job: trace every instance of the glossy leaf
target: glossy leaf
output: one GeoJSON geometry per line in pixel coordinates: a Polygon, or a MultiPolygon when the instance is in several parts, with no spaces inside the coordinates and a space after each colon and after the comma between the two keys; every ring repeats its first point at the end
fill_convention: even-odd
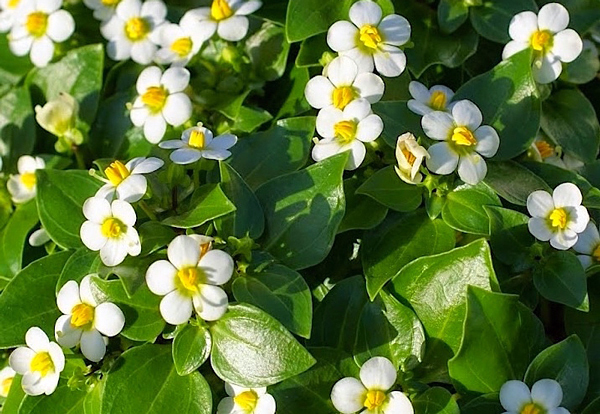
{"type": "Polygon", "coordinates": [[[226,196],[221,188],[219,184],[205,184],[197,189],[192,196],[189,210],[176,216],[168,217],[161,222],[172,227],[188,229],[189,228],[197,227],[209,221],[235,211],[235,206],[226,196]]]}
{"type": "Polygon", "coordinates": [[[550,187],[539,177],[526,168],[513,161],[503,161],[497,162],[491,161],[487,163],[488,167],[488,171],[484,181],[488,185],[500,196],[511,203],[518,205],[525,206],[528,197],[533,191],[542,190],[551,191],[550,187]]]}
{"type": "Polygon", "coordinates": [[[35,201],[30,201],[17,207],[7,223],[0,232],[0,276],[6,279],[10,279],[21,270],[23,253],[28,237],[29,231],[39,222],[35,201]]]}
{"type": "Polygon", "coordinates": [[[2,155],[9,171],[16,171],[16,166],[19,156],[27,154],[31,154],[35,145],[36,135],[36,125],[30,96],[26,88],[20,87],[11,90],[0,98],[0,136],[0,141],[3,145],[2,155]]]}
{"type": "Polygon", "coordinates": [[[101,261],[99,253],[90,250],[85,247],[82,247],[74,252],[68,260],[63,268],[55,288],[57,295],[60,290],[69,280],[73,280],[79,283],[86,275],[96,273],[101,265],[101,261]]]}
{"type": "Polygon", "coordinates": [[[74,390],[70,389],[66,382],[62,382],[51,395],[33,396],[26,396],[21,404],[19,408],[19,414],[68,414],[81,413],[83,410],[83,402],[86,395],[85,391],[76,389],[74,390]]]}
{"type": "Polygon", "coordinates": [[[434,387],[429,389],[412,400],[413,406],[416,414],[460,414],[461,412],[456,401],[450,392],[443,388],[439,387],[434,387]]]}
{"type": "Polygon", "coordinates": [[[421,126],[421,117],[408,109],[406,100],[399,101],[382,101],[377,103],[372,106],[372,110],[381,117],[384,123],[384,128],[382,134],[382,138],[390,147],[395,148],[398,137],[406,132],[410,132],[419,137],[425,136],[421,126]]]}
{"type": "Polygon", "coordinates": [[[438,6],[437,13],[437,17],[438,23],[442,31],[446,33],[451,33],[458,29],[467,19],[469,15],[469,4],[463,0],[441,0],[438,6]]]}
{"type": "Polygon", "coordinates": [[[172,353],[175,367],[178,374],[184,376],[190,374],[200,367],[209,357],[211,346],[211,335],[207,328],[203,326],[195,326],[191,324],[187,324],[176,333],[173,343],[172,353]]]}
{"type": "Polygon", "coordinates": [[[170,228],[156,221],[148,221],[141,224],[137,229],[140,237],[141,247],[141,254],[142,256],[150,254],[166,246],[170,241],[176,237],[176,233],[170,228]]]}
{"type": "Polygon", "coordinates": [[[489,219],[484,209],[484,206],[501,206],[500,200],[492,190],[484,184],[482,183],[473,186],[466,184],[455,188],[452,192],[447,195],[447,200],[442,210],[442,217],[445,223],[456,230],[468,233],[483,235],[489,235],[489,219]]]}
{"type": "Polygon", "coordinates": [[[411,185],[406,183],[399,178],[392,165],[378,171],[364,182],[356,191],[359,194],[363,194],[369,196],[383,205],[391,209],[402,212],[414,211],[421,204],[422,198],[422,188],[415,185],[411,185]]]}
{"type": "Polygon", "coordinates": [[[533,0],[513,0],[509,1],[497,0],[483,1],[480,5],[471,8],[471,22],[476,31],[482,36],[492,41],[504,44],[511,40],[508,33],[509,28],[509,24],[513,16],[522,11],[532,11],[537,13],[537,6],[533,0]]]}
{"type": "Polygon", "coordinates": [[[338,234],[349,230],[362,229],[370,229],[381,223],[385,218],[388,212],[388,209],[370,197],[356,193],[357,188],[360,184],[358,177],[355,177],[344,180],[344,192],[346,205],[344,217],[338,229],[338,234]]]}

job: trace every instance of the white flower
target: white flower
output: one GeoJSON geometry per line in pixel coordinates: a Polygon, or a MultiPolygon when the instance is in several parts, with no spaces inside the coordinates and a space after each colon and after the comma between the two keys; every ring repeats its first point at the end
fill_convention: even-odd
{"type": "Polygon", "coordinates": [[[563,393],[560,385],[557,381],[550,379],[541,379],[534,384],[530,391],[526,384],[517,380],[511,380],[504,383],[500,390],[499,398],[502,406],[506,411],[504,414],[569,414],[568,410],[559,406],[563,398],[563,393]]]}
{"type": "Polygon", "coordinates": [[[192,110],[191,101],[184,91],[189,84],[190,74],[187,69],[179,67],[172,67],[162,73],[161,69],[153,65],[143,70],[137,79],[136,88],[139,95],[134,102],[130,115],[132,123],[136,126],[144,128],[144,135],[148,141],[155,144],[161,140],[165,133],[167,124],[178,127],[191,118],[192,110]]]}
{"type": "Polygon", "coordinates": [[[533,67],[533,74],[536,81],[543,84],[552,82],[558,78],[562,70],[562,62],[568,63],[576,59],[582,51],[583,43],[577,32],[571,29],[566,29],[569,23],[569,14],[566,8],[558,3],[548,3],[542,7],[537,15],[531,11],[526,11],[516,14],[512,19],[509,26],[509,34],[512,40],[504,47],[502,58],[506,59],[520,51],[529,48],[534,50],[535,59],[533,67]]]}
{"type": "Polygon", "coordinates": [[[28,240],[29,244],[34,247],[38,247],[43,245],[49,241],[51,240],[49,235],[46,230],[42,227],[31,234],[28,240]]]}
{"type": "Polygon", "coordinates": [[[115,12],[110,19],[103,22],[100,29],[103,36],[109,41],[106,49],[109,57],[114,60],[125,60],[130,58],[135,62],[146,66],[152,61],[157,48],[159,33],[158,29],[165,21],[167,9],[164,3],[159,0],[147,0],[142,4],[141,0],[121,0],[117,6],[115,12]]]}
{"type": "Polygon", "coordinates": [[[527,209],[531,217],[528,223],[528,227],[531,234],[541,241],[550,241],[551,246],[560,250],[567,250],[578,242],[578,234],[584,231],[589,222],[589,215],[587,210],[582,204],[582,195],[578,187],[571,183],[563,183],[555,188],[552,195],[542,190],[532,192],[527,199],[527,209]]]}
{"type": "Polygon", "coordinates": [[[0,372],[0,397],[6,398],[9,392],[12,385],[13,380],[16,373],[10,366],[5,366],[0,372]]]}
{"type": "Polygon", "coordinates": [[[600,236],[598,227],[591,221],[590,221],[583,232],[578,235],[578,239],[573,248],[576,252],[581,253],[577,257],[585,269],[589,268],[590,266],[600,264],[600,236]]]}
{"type": "Polygon", "coordinates": [[[433,144],[428,150],[430,156],[427,160],[427,166],[433,173],[445,175],[451,173],[458,167],[459,176],[465,183],[475,184],[483,180],[487,172],[487,166],[481,155],[489,158],[495,155],[499,146],[499,137],[495,129],[487,125],[481,126],[483,118],[480,110],[475,104],[467,100],[463,100],[454,104],[450,113],[438,111],[431,112],[423,116],[421,123],[424,131],[430,138],[444,142],[433,144]]]}
{"type": "Polygon", "coordinates": [[[36,196],[36,177],[35,172],[36,170],[45,168],[45,163],[42,158],[25,155],[20,157],[17,163],[17,167],[19,174],[15,175],[11,175],[7,183],[7,188],[11,195],[13,202],[18,203],[23,203],[32,199],[36,196]]]}
{"type": "Polygon", "coordinates": [[[561,148],[552,144],[539,133],[531,145],[528,155],[536,161],[550,164],[564,169],[577,170],[585,164],[581,161],[568,153],[563,153],[561,148]]]}
{"type": "Polygon", "coordinates": [[[37,104],[35,108],[36,116],[36,120],[40,126],[59,138],[54,147],[60,152],[66,152],[70,150],[72,145],[80,145],[83,141],[83,136],[76,126],[77,118],[79,110],[79,104],[71,94],[61,92],[57,98],[49,101],[43,107],[37,104]]]}
{"type": "Polygon", "coordinates": [[[170,23],[162,26],[159,32],[159,44],[161,48],[156,53],[154,59],[158,64],[171,64],[174,66],[184,66],[197,54],[201,47],[204,39],[201,38],[202,26],[200,22],[189,15],[185,15],[180,21],[179,25],[170,23]]]}
{"type": "Polygon", "coordinates": [[[121,1],[122,0],[84,0],[84,4],[89,8],[93,10],[93,16],[94,18],[103,22],[110,19],[116,12],[116,8],[121,1]]]}
{"type": "Polygon", "coordinates": [[[343,111],[333,106],[326,107],[319,112],[316,123],[316,128],[319,134],[324,138],[316,143],[312,151],[312,158],[317,162],[350,149],[351,153],[344,169],[351,170],[358,168],[364,160],[366,153],[364,142],[374,141],[381,133],[383,129],[383,123],[380,117],[372,113],[369,103],[365,98],[354,100],[345,107],[343,111]]]}
{"type": "Polygon", "coordinates": [[[382,19],[382,10],[377,3],[366,0],[362,0],[353,4],[349,11],[350,21],[338,21],[329,28],[327,35],[327,43],[335,51],[354,60],[358,66],[360,72],[371,72],[375,68],[382,76],[393,77],[398,76],[404,71],[406,64],[406,58],[404,52],[398,47],[406,43],[410,39],[411,28],[409,23],[404,17],[394,14],[386,16],[382,19]]]}
{"type": "Polygon", "coordinates": [[[273,397],[266,392],[266,387],[258,388],[246,388],[225,382],[225,389],[228,396],[222,399],[218,405],[217,410],[217,414],[274,414],[276,409],[276,403],[273,397]]]}
{"type": "Polygon", "coordinates": [[[395,384],[397,376],[396,370],[390,361],[383,357],[373,357],[364,363],[360,370],[360,381],[352,377],[347,377],[340,380],[334,385],[331,394],[331,399],[336,409],[344,414],[349,414],[357,412],[372,414],[413,414],[414,412],[411,402],[405,394],[399,391],[387,392],[395,384]]]}
{"type": "Polygon", "coordinates": [[[147,188],[147,181],[143,174],[151,173],[162,167],[164,163],[161,159],[154,157],[135,157],[126,164],[117,160],[111,163],[104,171],[107,178],[106,184],[97,191],[96,197],[100,197],[105,198],[110,201],[116,196],[117,199],[126,201],[130,203],[138,201],[145,195],[147,188]]]}
{"type": "Polygon", "coordinates": [[[13,25],[16,16],[19,11],[19,6],[26,1],[22,0],[0,0],[0,33],[4,33],[10,31],[13,25]]]}
{"type": "Polygon", "coordinates": [[[428,89],[426,86],[419,82],[415,81],[411,81],[409,85],[409,91],[413,99],[409,100],[407,103],[408,108],[413,112],[419,115],[424,115],[433,111],[451,111],[454,104],[450,103],[455,93],[448,87],[441,85],[436,85],[428,89]]]}
{"type": "Polygon", "coordinates": [[[157,295],[164,296],[160,304],[160,312],[166,322],[176,325],[186,322],[191,316],[193,309],[203,319],[209,321],[217,320],[226,312],[228,304],[227,293],[217,285],[224,285],[233,275],[234,263],[230,255],[220,250],[204,250],[197,239],[189,236],[181,235],[174,238],[168,246],[167,252],[168,260],[160,260],[151,264],[146,273],[146,281],[150,290],[157,295]]]}
{"type": "Polygon", "coordinates": [[[58,344],[54,342],[50,342],[46,334],[39,327],[30,327],[25,336],[26,347],[19,347],[9,356],[9,363],[12,369],[23,376],[21,383],[23,389],[26,394],[34,396],[44,394],[49,395],[53,393],[57,386],[60,374],[63,370],[65,365],[64,353],[58,344]]]}
{"type": "Polygon", "coordinates": [[[30,59],[35,66],[44,67],[50,62],[54,54],[54,43],[66,41],[73,33],[75,29],[75,23],[73,17],[66,10],[61,10],[62,0],[25,0],[20,6],[9,35],[9,47],[13,54],[20,56],[30,55],[30,59]]]}
{"type": "Polygon", "coordinates": [[[429,154],[426,149],[418,144],[412,133],[406,133],[398,137],[395,154],[398,164],[395,168],[396,172],[401,179],[409,184],[417,184],[421,182],[423,178],[419,170],[424,158],[429,158],[429,154]]]}
{"type": "Polygon", "coordinates": [[[98,303],[92,293],[90,283],[91,275],[87,275],[81,281],[79,287],[76,281],[70,280],[59,290],[57,297],[57,303],[59,310],[64,314],[55,322],[55,338],[60,345],[67,348],[72,348],[79,344],[84,357],[94,362],[100,361],[106,353],[106,337],[113,337],[120,333],[123,328],[125,321],[124,315],[120,308],[114,304],[109,302],[98,303]]]}
{"type": "Polygon", "coordinates": [[[232,41],[238,41],[244,38],[248,31],[249,21],[246,16],[256,11],[262,6],[262,2],[257,0],[213,0],[210,7],[202,7],[188,11],[183,18],[192,18],[202,23],[199,27],[199,35],[202,41],[209,40],[216,32],[222,40],[232,41]]]}
{"type": "Polygon", "coordinates": [[[91,197],[84,202],[83,209],[84,216],[88,219],[80,227],[80,236],[84,245],[93,251],[100,251],[100,256],[103,263],[108,266],[115,266],[121,263],[127,255],[136,256],[142,251],[138,233],[134,227],[136,216],[134,209],[130,204],[122,200],[115,200],[110,203],[106,199],[98,197],[91,197]]]}
{"type": "Polygon", "coordinates": [[[232,134],[226,133],[213,138],[213,132],[203,126],[199,122],[197,126],[187,129],[183,132],[180,140],[172,140],[159,143],[159,147],[165,149],[176,149],[170,154],[170,159],[177,164],[187,164],[195,162],[202,158],[218,160],[224,160],[231,155],[230,148],[235,145],[237,141],[237,137],[232,134]]]}
{"type": "Polygon", "coordinates": [[[312,78],[307,84],[305,90],[305,95],[309,104],[315,108],[319,109],[331,106],[342,110],[352,101],[359,98],[364,98],[372,104],[378,102],[384,94],[384,82],[380,77],[372,73],[358,73],[358,67],[352,59],[343,56],[339,56],[331,61],[326,67],[323,72],[324,74],[312,78]]]}

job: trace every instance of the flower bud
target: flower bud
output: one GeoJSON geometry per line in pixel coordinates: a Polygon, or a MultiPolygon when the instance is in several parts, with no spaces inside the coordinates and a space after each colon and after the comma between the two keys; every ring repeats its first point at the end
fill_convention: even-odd
{"type": "Polygon", "coordinates": [[[406,133],[398,137],[396,149],[396,157],[398,164],[395,168],[397,174],[402,180],[410,184],[419,184],[423,179],[423,177],[419,170],[424,158],[429,158],[429,154],[426,149],[418,144],[412,133],[406,133]]]}

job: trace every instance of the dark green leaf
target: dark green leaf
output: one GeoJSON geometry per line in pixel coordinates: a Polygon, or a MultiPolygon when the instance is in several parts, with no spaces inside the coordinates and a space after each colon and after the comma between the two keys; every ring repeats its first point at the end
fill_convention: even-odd
{"type": "Polygon", "coordinates": [[[513,204],[524,206],[526,205],[527,198],[533,191],[540,190],[544,190],[551,191],[550,187],[539,177],[526,168],[513,161],[502,161],[498,162],[490,161],[488,164],[488,171],[484,182],[503,198],[513,204]]]}
{"type": "Polygon", "coordinates": [[[101,265],[101,261],[99,253],[94,251],[91,251],[85,247],[82,247],[74,252],[70,258],[67,261],[61,273],[55,288],[57,295],[60,290],[69,280],[73,280],[79,283],[86,275],[96,273],[101,265]]]}
{"type": "Polygon", "coordinates": [[[505,411],[501,405],[499,401],[499,393],[492,393],[490,394],[486,394],[471,400],[468,403],[461,407],[461,414],[479,414],[483,413],[488,414],[503,414],[505,411]]]}
{"type": "Polygon", "coordinates": [[[438,6],[437,13],[438,24],[443,32],[447,33],[451,33],[458,29],[466,20],[469,14],[469,6],[465,0],[441,0],[438,6]]]}
{"type": "Polygon", "coordinates": [[[532,259],[530,249],[535,240],[528,229],[528,225],[529,217],[516,211],[495,206],[485,206],[484,209],[488,215],[490,220],[490,242],[492,249],[493,255],[505,264],[510,266],[517,272],[525,270],[533,266],[534,262],[532,259]]]}
{"type": "Polygon", "coordinates": [[[32,153],[35,144],[36,136],[36,127],[31,100],[28,90],[23,87],[13,89],[0,98],[0,113],[4,115],[0,117],[0,142],[4,147],[2,151],[5,165],[4,170],[11,171],[16,171],[17,161],[20,156],[32,153]]]}
{"type": "Polygon", "coordinates": [[[356,176],[351,178],[344,180],[344,191],[346,203],[346,207],[344,217],[338,229],[338,234],[349,230],[362,229],[370,229],[381,223],[385,218],[388,212],[388,209],[373,199],[364,195],[356,194],[357,187],[361,184],[356,176]]]}
{"type": "Polygon", "coordinates": [[[447,200],[442,210],[442,218],[449,226],[459,231],[467,233],[483,235],[489,235],[489,219],[483,207],[486,206],[501,206],[500,201],[494,192],[483,182],[474,186],[466,184],[455,188],[452,192],[447,195],[447,200]]]}
{"type": "Polygon", "coordinates": [[[590,40],[584,40],[584,47],[582,53],[572,62],[565,65],[560,77],[569,82],[577,84],[583,84],[592,81],[600,70],[600,62],[596,46],[590,40]]]}
{"type": "Polygon", "coordinates": [[[404,181],[399,178],[395,171],[393,166],[388,166],[378,171],[363,183],[356,191],[359,194],[363,194],[369,196],[383,205],[394,210],[402,212],[412,211],[420,206],[422,199],[422,187],[405,183],[404,181]]]}
{"type": "Polygon", "coordinates": [[[207,328],[203,326],[195,326],[191,324],[187,324],[176,333],[173,343],[173,347],[172,351],[174,364],[178,374],[183,376],[191,373],[198,369],[209,357],[211,346],[211,335],[207,328]]]}
{"type": "Polygon", "coordinates": [[[110,275],[115,275],[119,277],[128,296],[132,296],[141,286],[144,286],[145,278],[145,274],[148,268],[158,258],[154,255],[144,257],[136,256],[127,256],[124,261],[118,265],[110,267],[101,264],[98,269],[98,274],[105,278],[106,278],[110,275]]]}
{"type": "Polygon", "coordinates": [[[381,117],[384,123],[384,128],[382,134],[384,141],[394,149],[396,146],[398,136],[406,132],[410,132],[419,137],[425,136],[421,126],[421,117],[408,109],[407,101],[384,101],[376,103],[372,107],[373,111],[381,117]]]}
{"type": "Polygon", "coordinates": [[[460,414],[461,412],[456,401],[450,392],[443,388],[439,387],[432,387],[412,400],[416,414],[460,414]]]}
{"type": "Polygon", "coordinates": [[[38,220],[37,207],[35,201],[31,201],[17,207],[4,228],[0,232],[0,277],[11,279],[15,274],[21,270],[22,264],[22,258],[25,245],[27,241],[30,230],[37,224],[38,220]]]}
{"type": "Polygon", "coordinates": [[[326,34],[321,34],[309,38],[302,41],[295,63],[297,67],[317,67],[321,66],[320,60],[325,52],[329,50],[327,43],[327,39],[326,34]]]}
{"type": "Polygon", "coordinates": [[[164,224],[178,228],[190,228],[197,227],[209,221],[235,211],[235,205],[227,198],[219,184],[205,184],[197,189],[191,197],[191,209],[179,215],[168,217],[163,221],[164,224]]]}
{"type": "Polygon", "coordinates": [[[137,229],[140,237],[141,245],[141,255],[144,256],[152,253],[167,245],[171,240],[175,238],[176,234],[172,229],[156,221],[148,221],[140,225],[137,229]]]}
{"type": "Polygon", "coordinates": [[[492,41],[504,44],[511,40],[508,33],[509,24],[514,15],[523,11],[530,11],[537,12],[537,6],[533,0],[512,0],[508,1],[502,0],[487,0],[481,2],[481,6],[471,7],[471,22],[476,31],[482,36],[492,41]]]}

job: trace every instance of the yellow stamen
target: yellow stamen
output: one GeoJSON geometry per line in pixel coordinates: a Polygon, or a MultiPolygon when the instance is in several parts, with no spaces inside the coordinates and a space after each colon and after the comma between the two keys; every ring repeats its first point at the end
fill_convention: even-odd
{"type": "Polygon", "coordinates": [[[542,30],[534,32],[530,39],[530,43],[532,48],[536,51],[542,52],[544,55],[552,48],[554,39],[552,33],[546,30],[542,30]]]}
{"type": "Polygon", "coordinates": [[[150,30],[150,25],[146,19],[139,17],[133,17],[128,20],[125,25],[125,33],[128,39],[132,41],[138,41],[142,40],[149,34],[150,30]]]}
{"type": "Polygon", "coordinates": [[[402,152],[404,155],[408,163],[412,166],[414,163],[416,159],[416,158],[411,152],[406,149],[403,149],[402,152]]]}
{"type": "Polygon", "coordinates": [[[451,138],[453,142],[457,145],[466,146],[472,146],[477,144],[477,141],[472,132],[468,128],[461,126],[454,128],[453,133],[451,138]]]}
{"type": "Polygon", "coordinates": [[[363,406],[369,410],[373,410],[380,407],[386,400],[386,396],[385,393],[379,390],[369,390],[366,395],[363,406]]]}
{"type": "Polygon", "coordinates": [[[146,91],[141,97],[142,102],[154,113],[161,111],[165,104],[168,96],[166,89],[161,86],[150,86],[146,91]]]}
{"type": "Polygon", "coordinates": [[[188,143],[189,146],[200,149],[204,148],[205,144],[205,133],[199,130],[195,129],[191,131],[190,137],[188,143]]]}
{"type": "Polygon", "coordinates": [[[349,103],[355,99],[357,95],[354,87],[350,86],[343,86],[335,88],[332,94],[332,98],[333,104],[337,109],[343,110],[349,103]]]}
{"type": "Polygon", "coordinates": [[[209,242],[207,243],[201,244],[200,247],[201,250],[200,257],[202,257],[209,251],[211,247],[211,243],[209,242]]]}
{"type": "Polygon", "coordinates": [[[119,220],[113,217],[105,219],[101,226],[101,232],[104,237],[111,238],[118,238],[121,234],[125,232],[126,226],[119,220]]]}
{"type": "Polygon", "coordinates": [[[533,403],[527,403],[521,410],[519,414],[542,414],[543,411],[541,409],[537,404],[533,403]]]}
{"type": "Polygon", "coordinates": [[[429,102],[429,105],[432,109],[440,111],[445,109],[447,100],[446,96],[443,92],[439,91],[434,91],[431,95],[429,102]]]}
{"type": "Polygon", "coordinates": [[[171,45],[171,50],[175,53],[181,57],[184,57],[188,55],[192,49],[192,45],[193,45],[192,41],[190,37],[183,37],[174,41],[171,45]]]}
{"type": "Polygon", "coordinates": [[[533,142],[536,147],[542,158],[543,159],[553,156],[555,154],[554,147],[552,147],[548,142],[541,140],[540,140],[533,142]]]}
{"type": "Polygon", "coordinates": [[[71,319],[70,323],[73,327],[78,328],[87,327],[91,327],[92,321],[93,323],[95,309],[90,305],[83,303],[79,303],[72,308],[71,313],[71,319]]]}
{"type": "Polygon", "coordinates": [[[122,181],[130,175],[130,172],[126,166],[120,161],[116,160],[109,165],[104,171],[106,176],[113,185],[115,186],[119,185],[122,181]]]}
{"type": "Polygon", "coordinates": [[[39,37],[43,36],[46,32],[48,21],[48,14],[41,12],[33,12],[27,16],[26,25],[27,30],[31,35],[35,37],[39,37]]]}
{"type": "Polygon", "coordinates": [[[373,26],[369,25],[363,25],[360,29],[359,34],[359,38],[362,43],[366,48],[373,49],[377,49],[379,45],[383,40],[381,35],[377,28],[373,26]]]}
{"type": "Polygon", "coordinates": [[[178,270],[177,275],[179,281],[184,289],[191,293],[194,293],[198,291],[198,285],[200,273],[198,267],[189,267],[178,270]]]}
{"type": "Polygon", "coordinates": [[[230,17],[234,14],[233,11],[226,0],[213,0],[211,7],[211,16],[214,20],[219,21],[226,19],[230,17]]]}
{"type": "Polygon", "coordinates": [[[7,377],[1,382],[0,387],[0,396],[7,397],[13,382],[14,377],[7,377]]]}
{"type": "Polygon", "coordinates": [[[567,225],[568,216],[566,211],[562,208],[555,208],[551,213],[548,218],[551,223],[551,226],[558,229],[565,229],[567,225]]]}
{"type": "Polygon", "coordinates": [[[109,7],[113,7],[117,5],[121,0],[101,0],[101,3],[105,6],[109,7]]]}
{"type": "Polygon", "coordinates": [[[21,182],[30,190],[31,190],[35,187],[36,183],[36,177],[35,173],[29,172],[31,173],[24,173],[20,175],[21,182]]]}
{"type": "Polygon", "coordinates": [[[54,371],[54,364],[48,352],[38,352],[32,359],[30,363],[30,370],[34,372],[40,372],[41,377],[45,377],[49,373],[54,371]]]}
{"type": "Polygon", "coordinates": [[[600,244],[598,244],[593,251],[592,254],[593,259],[597,262],[600,262],[600,244]]]}
{"type": "Polygon", "coordinates": [[[344,145],[348,144],[354,140],[356,135],[357,127],[357,123],[353,121],[340,121],[334,125],[334,132],[336,137],[340,143],[340,144],[344,145]]]}
{"type": "Polygon", "coordinates": [[[253,412],[257,404],[258,396],[255,391],[249,390],[241,393],[234,397],[234,401],[244,412],[249,413],[253,412]]]}
{"type": "Polygon", "coordinates": [[[21,0],[9,0],[8,5],[7,3],[8,8],[13,9],[17,7],[19,5],[20,1],[21,0]]]}

